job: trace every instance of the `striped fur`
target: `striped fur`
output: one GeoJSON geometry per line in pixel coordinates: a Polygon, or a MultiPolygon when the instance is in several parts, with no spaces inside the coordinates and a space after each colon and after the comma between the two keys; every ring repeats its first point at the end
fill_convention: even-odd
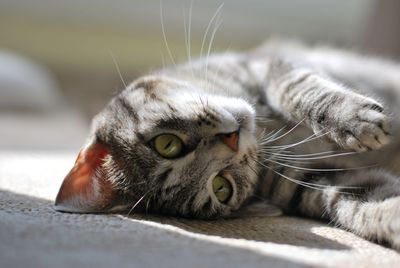
{"type": "Polygon", "coordinates": [[[127,209],[203,218],[223,217],[245,212],[250,200],[255,197],[268,200],[288,213],[324,219],[367,238],[387,242],[400,249],[400,177],[383,170],[395,157],[399,142],[400,90],[400,68],[397,64],[378,59],[371,59],[347,52],[325,48],[308,48],[300,44],[270,42],[256,50],[246,53],[227,53],[157,71],[134,82],[113,100],[94,120],[90,142],[97,138],[111,146],[111,156],[104,165],[109,172],[109,179],[120,194],[119,204],[127,209]],[[177,135],[187,144],[187,154],[175,160],[163,159],[153,151],[148,142],[158,134],[167,132],[177,135]],[[211,180],[217,174],[223,174],[232,182],[234,194],[227,204],[221,204],[212,193],[211,180]],[[221,133],[228,133],[240,129],[239,150],[235,153],[216,138],[221,133]],[[391,133],[394,143],[387,147],[391,133]],[[370,165],[379,165],[379,168],[361,168],[370,165]],[[396,120],[389,120],[389,115],[396,120]]]}

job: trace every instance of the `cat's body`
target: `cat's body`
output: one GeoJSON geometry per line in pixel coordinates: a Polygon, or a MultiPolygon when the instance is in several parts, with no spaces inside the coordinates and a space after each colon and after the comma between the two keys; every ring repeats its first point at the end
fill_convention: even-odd
{"type": "Polygon", "coordinates": [[[400,66],[376,59],[367,59],[350,53],[320,48],[312,49],[296,44],[272,42],[254,51],[240,54],[228,53],[161,70],[139,79],[112,100],[108,106],[95,118],[87,146],[81,153],[74,168],[65,180],[56,201],[57,210],[76,212],[101,212],[116,208],[131,209],[193,217],[211,218],[228,216],[244,210],[250,199],[266,200],[280,207],[287,213],[325,219],[367,238],[390,242],[392,246],[400,247],[400,179],[381,168],[393,164],[400,142],[400,66]],[[382,147],[389,142],[389,130],[394,145],[382,147]]]}

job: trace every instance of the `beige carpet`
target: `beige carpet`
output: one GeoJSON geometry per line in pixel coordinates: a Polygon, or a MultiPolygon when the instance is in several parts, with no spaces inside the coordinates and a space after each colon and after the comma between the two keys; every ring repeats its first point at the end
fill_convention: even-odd
{"type": "Polygon", "coordinates": [[[329,227],[322,223],[309,220],[287,217],[255,217],[244,219],[213,221],[199,221],[143,215],[135,215],[128,217],[121,215],[88,215],[66,214],[56,212],[52,207],[55,196],[62,179],[73,163],[75,155],[70,153],[22,153],[0,152],[0,267],[177,267],[217,267],[221,268],[246,267],[400,267],[400,254],[394,251],[364,240],[348,232],[329,227]]]}

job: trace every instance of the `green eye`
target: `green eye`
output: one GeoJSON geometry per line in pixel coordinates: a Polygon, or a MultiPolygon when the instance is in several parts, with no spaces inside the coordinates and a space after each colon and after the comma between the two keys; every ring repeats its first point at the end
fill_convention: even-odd
{"type": "Polygon", "coordinates": [[[214,194],[221,203],[225,203],[229,200],[232,195],[233,190],[232,187],[231,183],[225,178],[221,176],[216,176],[213,180],[212,185],[214,194]]]}
{"type": "Polygon", "coordinates": [[[183,144],[182,140],[175,135],[171,134],[161,134],[155,138],[154,145],[155,150],[163,157],[168,158],[174,158],[178,156],[181,152],[182,150],[183,144]]]}

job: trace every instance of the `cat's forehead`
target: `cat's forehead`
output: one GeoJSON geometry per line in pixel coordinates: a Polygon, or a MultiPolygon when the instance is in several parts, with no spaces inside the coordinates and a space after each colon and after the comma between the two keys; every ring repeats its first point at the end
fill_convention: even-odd
{"type": "Polygon", "coordinates": [[[147,76],[139,79],[130,84],[121,94],[135,102],[139,105],[144,105],[150,102],[160,102],[164,101],[169,97],[180,91],[189,89],[193,90],[190,84],[177,80],[161,76],[147,76]]]}
{"type": "MultiPolygon", "coordinates": [[[[189,83],[164,77],[151,76],[153,77],[145,77],[138,80],[130,85],[122,92],[116,98],[114,105],[122,107],[127,112],[131,115],[139,119],[137,123],[142,123],[142,121],[151,121],[163,118],[173,118],[190,119],[197,115],[205,110],[210,110],[212,106],[204,95],[201,95],[195,87],[189,83]]],[[[119,109],[114,109],[118,112],[119,109]]]]}

